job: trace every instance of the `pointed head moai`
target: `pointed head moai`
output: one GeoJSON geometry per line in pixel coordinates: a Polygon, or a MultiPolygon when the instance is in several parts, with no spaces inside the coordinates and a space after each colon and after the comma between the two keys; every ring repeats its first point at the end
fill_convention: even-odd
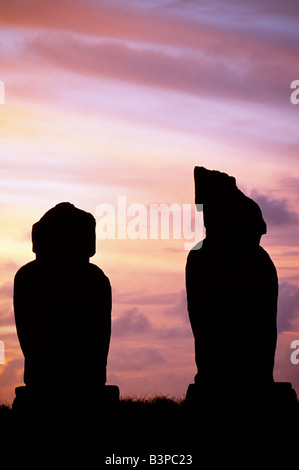
{"type": "Polygon", "coordinates": [[[195,191],[195,204],[203,204],[204,223],[206,230],[206,237],[212,239],[225,239],[235,242],[249,241],[255,244],[260,242],[261,236],[267,232],[266,224],[263,218],[261,210],[257,203],[240,191],[236,184],[235,178],[224,173],[196,166],[194,169],[195,191]]]}
{"type": "Polygon", "coordinates": [[[89,213],[77,208],[72,204],[68,202],[62,202],[45,213],[40,220],[33,225],[32,230],[32,249],[38,259],[83,259],[87,259],[94,255],[96,250],[96,244],[95,227],[96,225],[95,218],[89,213]]]}

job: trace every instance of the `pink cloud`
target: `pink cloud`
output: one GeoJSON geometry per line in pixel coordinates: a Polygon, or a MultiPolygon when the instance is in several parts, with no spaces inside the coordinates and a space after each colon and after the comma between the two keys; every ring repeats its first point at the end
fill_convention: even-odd
{"type": "Polygon", "coordinates": [[[183,44],[173,53],[166,48],[159,48],[143,46],[135,47],[130,43],[101,40],[93,38],[90,42],[79,36],[68,35],[58,36],[52,33],[47,35],[39,34],[36,38],[25,40],[23,53],[26,61],[23,66],[35,68],[37,63],[44,67],[53,67],[92,77],[125,81],[139,85],[178,91],[216,99],[236,99],[244,101],[270,102],[272,103],[285,101],[289,86],[285,81],[286,73],[292,79],[296,73],[294,64],[295,56],[285,50],[279,51],[262,42],[257,44],[253,38],[249,43],[246,38],[238,38],[237,46],[235,35],[228,36],[221,31],[207,31],[207,37],[213,36],[214,40],[221,45],[215,49],[200,39],[197,50],[185,50],[183,44]],[[275,60],[272,58],[275,51],[275,60]]]}
{"type": "Polygon", "coordinates": [[[118,351],[118,354],[112,356],[110,360],[111,366],[110,368],[112,373],[116,374],[120,371],[143,371],[146,376],[147,370],[151,370],[157,368],[163,363],[165,367],[165,359],[160,352],[158,348],[149,346],[147,347],[131,347],[127,345],[126,348],[121,351],[118,351]]]}
{"type": "Polygon", "coordinates": [[[277,226],[297,224],[299,225],[299,217],[297,213],[290,209],[287,199],[278,199],[261,194],[254,190],[251,195],[251,196],[259,205],[262,211],[264,219],[265,219],[267,224],[277,226]]]}
{"type": "MultiPolygon", "coordinates": [[[[181,14],[172,14],[173,9],[165,9],[162,15],[159,9],[141,9],[131,5],[124,7],[114,2],[101,2],[101,6],[74,1],[71,8],[69,1],[60,2],[56,0],[50,4],[39,5],[35,2],[28,2],[28,8],[22,9],[20,0],[14,0],[2,6],[2,22],[10,26],[26,26],[29,31],[23,30],[23,41],[18,43],[22,50],[22,56],[16,52],[20,71],[32,68],[49,67],[59,68],[83,75],[121,80],[136,84],[173,90],[216,99],[236,99],[246,101],[281,103],[285,101],[290,82],[296,75],[296,51],[292,34],[277,37],[276,30],[269,20],[266,29],[245,23],[243,30],[234,18],[233,10],[229,10],[231,15],[224,24],[212,20],[204,22],[200,15],[200,8],[192,21],[181,14]]],[[[191,3],[188,7],[191,13],[194,7],[191,3]]],[[[274,16],[279,22],[279,17],[276,12],[274,16]]],[[[11,51],[12,61],[15,54],[11,51]]]]}
{"type": "Polygon", "coordinates": [[[148,319],[143,313],[139,312],[137,308],[133,306],[133,308],[125,311],[121,316],[114,320],[112,327],[112,334],[115,336],[121,336],[129,334],[134,335],[137,337],[141,334],[146,333],[150,333],[152,328],[151,322],[148,319]]]}
{"type": "Polygon", "coordinates": [[[279,287],[278,308],[278,332],[290,331],[294,330],[293,322],[298,318],[299,314],[299,287],[295,285],[288,282],[281,282],[279,287]]]}

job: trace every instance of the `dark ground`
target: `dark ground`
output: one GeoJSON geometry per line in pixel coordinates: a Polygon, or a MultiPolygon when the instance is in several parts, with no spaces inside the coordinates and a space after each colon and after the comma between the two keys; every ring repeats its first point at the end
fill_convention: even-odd
{"type": "Polygon", "coordinates": [[[117,468],[134,468],[127,460],[121,464],[106,465],[107,457],[139,456],[139,460],[136,468],[160,468],[165,465],[165,455],[176,456],[166,462],[167,469],[177,465],[204,469],[221,468],[227,463],[232,468],[271,467],[274,461],[277,468],[285,468],[289,458],[297,465],[299,425],[298,407],[290,412],[265,412],[258,410],[244,413],[230,410],[223,411],[217,410],[207,412],[188,406],[182,401],[160,396],[150,399],[140,399],[122,398],[118,405],[108,406],[104,404],[74,404],[70,407],[63,404],[43,407],[21,414],[14,413],[10,407],[0,406],[1,456],[7,453],[13,468],[26,465],[42,469],[51,465],[69,468],[75,465],[88,469],[117,468]],[[155,464],[150,462],[150,455],[160,455],[155,464]]]}

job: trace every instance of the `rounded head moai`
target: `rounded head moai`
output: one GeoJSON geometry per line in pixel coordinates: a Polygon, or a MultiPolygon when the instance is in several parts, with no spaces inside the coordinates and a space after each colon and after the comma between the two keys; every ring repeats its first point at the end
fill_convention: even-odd
{"type": "Polygon", "coordinates": [[[95,218],[89,213],[77,208],[72,204],[68,202],[62,202],[45,213],[40,220],[33,225],[32,230],[32,249],[38,259],[49,259],[65,257],[70,258],[90,258],[95,254],[96,248],[95,226],[96,226],[95,218]]]}

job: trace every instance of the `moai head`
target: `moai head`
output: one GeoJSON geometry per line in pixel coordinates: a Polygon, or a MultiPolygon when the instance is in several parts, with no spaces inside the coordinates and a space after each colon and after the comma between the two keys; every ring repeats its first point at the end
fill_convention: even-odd
{"type": "Polygon", "coordinates": [[[68,202],[64,202],[57,205],[46,212],[38,222],[33,225],[32,230],[32,235],[33,251],[36,255],[36,259],[62,259],[74,260],[83,259],[87,260],[94,255],[96,250],[95,235],[95,219],[91,214],[77,208],[72,204],[68,202]]]}
{"type": "Polygon", "coordinates": [[[259,243],[261,236],[267,232],[266,224],[262,216],[262,213],[257,203],[242,193],[237,187],[235,178],[219,171],[212,171],[202,167],[194,167],[195,191],[195,204],[203,204],[204,222],[207,236],[216,239],[230,239],[241,244],[243,240],[254,244],[259,243]]]}

